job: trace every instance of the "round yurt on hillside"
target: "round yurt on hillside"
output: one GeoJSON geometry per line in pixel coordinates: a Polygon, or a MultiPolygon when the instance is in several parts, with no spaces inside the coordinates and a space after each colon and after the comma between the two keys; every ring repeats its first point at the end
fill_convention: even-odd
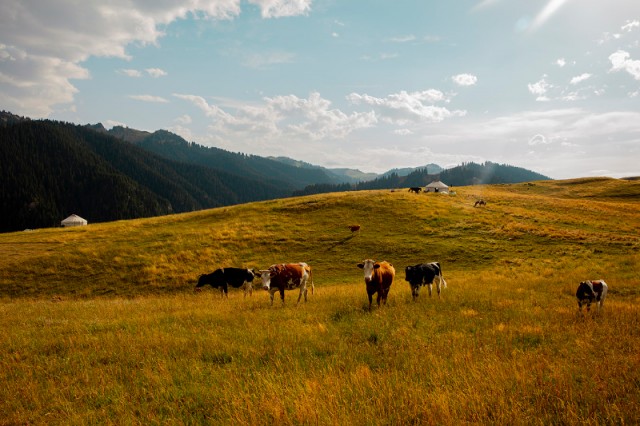
{"type": "Polygon", "coordinates": [[[449,193],[449,188],[447,185],[440,181],[434,181],[425,187],[424,192],[448,193],[449,193]]]}
{"type": "Polygon", "coordinates": [[[61,221],[61,226],[64,227],[82,226],[86,226],[87,224],[87,220],[75,214],[73,214],[61,221]]]}

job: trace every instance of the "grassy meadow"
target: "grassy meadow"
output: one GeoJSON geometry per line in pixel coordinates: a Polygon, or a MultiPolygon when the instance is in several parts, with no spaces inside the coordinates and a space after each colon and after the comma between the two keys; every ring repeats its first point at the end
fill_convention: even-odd
{"type": "Polygon", "coordinates": [[[574,180],[454,188],[456,195],[410,194],[405,190],[353,192],[276,200],[164,217],[99,224],[70,229],[44,229],[0,235],[0,424],[464,424],[639,424],[640,413],[640,182],[609,179],[574,180]],[[216,290],[193,293],[198,275],[223,266],[267,267],[272,263],[302,261],[311,264],[316,293],[296,307],[297,292],[287,292],[284,307],[277,300],[271,308],[268,294],[259,289],[245,299],[241,291],[232,289],[226,301],[216,290]],[[387,306],[369,311],[361,270],[354,265],[365,258],[391,261],[397,270],[387,306]],[[441,298],[429,297],[424,289],[413,304],[403,268],[426,261],[440,261],[448,284],[441,298]],[[604,278],[610,289],[603,313],[578,315],[574,292],[580,280],[604,278]],[[360,223],[362,231],[352,235],[346,225],[360,223]],[[472,207],[479,197],[488,201],[486,207],[472,207]]]}

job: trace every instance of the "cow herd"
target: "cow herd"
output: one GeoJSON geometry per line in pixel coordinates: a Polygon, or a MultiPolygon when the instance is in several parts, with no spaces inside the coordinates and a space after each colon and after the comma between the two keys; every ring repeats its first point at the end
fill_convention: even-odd
{"type": "MultiPolygon", "coordinates": [[[[257,275],[261,278],[263,289],[269,292],[272,306],[276,291],[280,294],[281,301],[284,303],[285,290],[292,290],[299,289],[297,305],[303,296],[306,303],[308,289],[310,285],[312,295],[314,291],[311,267],[306,263],[285,263],[271,265],[267,270],[260,270],[230,267],[226,268],[220,268],[209,274],[200,275],[194,291],[200,291],[203,286],[208,285],[219,289],[222,295],[228,297],[228,291],[229,287],[244,289],[244,296],[251,295],[253,291],[253,282],[257,275]]],[[[370,310],[372,305],[373,295],[377,294],[377,305],[386,304],[389,291],[395,277],[395,270],[392,264],[385,261],[377,262],[371,259],[366,259],[356,266],[363,270],[370,310]]],[[[437,278],[437,292],[440,297],[442,285],[446,288],[446,282],[442,275],[442,270],[438,262],[433,262],[408,266],[405,270],[405,280],[409,282],[413,300],[417,299],[421,286],[427,286],[431,297],[433,281],[437,278]]]]}
{"type": "MultiPolygon", "coordinates": [[[[273,304],[275,293],[279,292],[282,303],[284,303],[285,290],[292,290],[299,289],[297,305],[303,296],[306,303],[307,299],[308,285],[313,295],[314,287],[311,268],[306,262],[274,264],[265,270],[229,267],[216,269],[213,273],[200,275],[194,291],[200,291],[203,286],[209,285],[220,290],[222,295],[228,297],[228,291],[229,287],[244,289],[244,296],[251,295],[253,291],[253,282],[257,275],[261,278],[263,289],[269,292],[271,305],[273,304]]],[[[392,264],[386,261],[377,262],[371,259],[366,259],[356,265],[364,271],[364,278],[370,311],[372,306],[373,296],[377,294],[376,301],[378,306],[386,304],[390,288],[395,277],[395,269],[392,264]]],[[[435,280],[439,298],[442,289],[448,286],[442,275],[442,269],[439,262],[430,262],[405,267],[405,281],[409,282],[413,301],[415,301],[422,286],[427,286],[430,297],[432,294],[432,286],[435,280]]],[[[580,283],[576,292],[579,310],[582,311],[582,306],[586,304],[586,311],[590,310],[591,304],[595,302],[598,312],[602,307],[608,292],[608,287],[604,280],[588,280],[580,283]]]]}

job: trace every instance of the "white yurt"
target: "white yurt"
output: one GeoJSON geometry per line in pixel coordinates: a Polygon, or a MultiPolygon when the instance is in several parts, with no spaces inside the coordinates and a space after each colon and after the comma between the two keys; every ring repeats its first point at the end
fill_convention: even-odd
{"type": "Polygon", "coordinates": [[[449,188],[447,185],[440,181],[434,181],[425,187],[424,192],[450,193],[449,192],[449,188]]]}
{"type": "Polygon", "coordinates": [[[75,214],[73,214],[61,221],[61,226],[63,227],[82,226],[86,226],[88,221],[79,216],[75,214]]]}

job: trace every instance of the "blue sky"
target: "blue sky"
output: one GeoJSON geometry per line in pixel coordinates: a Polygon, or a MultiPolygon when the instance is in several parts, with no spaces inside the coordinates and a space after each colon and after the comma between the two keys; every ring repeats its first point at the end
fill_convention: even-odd
{"type": "Polygon", "coordinates": [[[149,131],[167,129],[197,143],[250,154],[289,157],[328,167],[348,167],[370,172],[435,163],[450,167],[465,161],[494,161],[528,168],[555,178],[640,175],[640,0],[396,0],[115,0],[108,2],[89,0],[3,0],[0,6],[0,109],[35,118],[49,118],[81,124],[101,122],[106,126],[121,125],[149,131]]]}

